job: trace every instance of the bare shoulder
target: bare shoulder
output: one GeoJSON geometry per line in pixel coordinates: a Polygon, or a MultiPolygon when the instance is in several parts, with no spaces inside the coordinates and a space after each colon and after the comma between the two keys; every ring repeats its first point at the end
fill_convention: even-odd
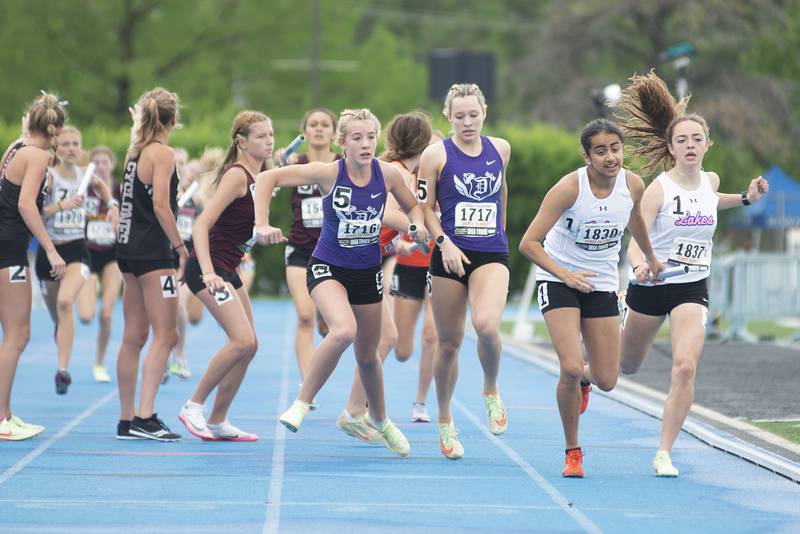
{"type": "Polygon", "coordinates": [[[644,182],[642,178],[637,174],[625,168],[626,185],[627,183],[628,188],[635,196],[640,197],[643,193],[645,189],[644,182]]]}
{"type": "Polygon", "coordinates": [[[720,179],[719,175],[715,172],[711,171],[707,171],[712,188],[714,191],[718,191],[720,184],[720,179]]]}
{"type": "Polygon", "coordinates": [[[170,147],[161,143],[153,142],[144,147],[141,151],[140,158],[145,158],[153,161],[166,162],[174,163],[174,150],[170,147]]]}
{"type": "Polygon", "coordinates": [[[550,190],[547,195],[556,201],[558,205],[565,209],[574,205],[578,197],[579,191],[579,180],[577,171],[573,171],[562,177],[550,190]]]}
{"type": "Polygon", "coordinates": [[[428,161],[437,162],[444,161],[446,157],[446,153],[445,146],[443,141],[440,141],[425,148],[420,158],[424,158],[428,161]]]}
{"type": "Polygon", "coordinates": [[[511,146],[509,142],[504,138],[488,136],[488,137],[500,154],[506,159],[510,155],[511,151],[511,146]]]}

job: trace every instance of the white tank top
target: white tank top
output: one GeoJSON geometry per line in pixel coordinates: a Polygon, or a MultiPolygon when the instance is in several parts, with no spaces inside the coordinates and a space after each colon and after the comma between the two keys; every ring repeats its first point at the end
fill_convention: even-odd
{"type": "MultiPolygon", "coordinates": [[[[44,221],[49,238],[56,242],[73,241],[84,237],[86,222],[86,209],[81,206],[73,209],[58,211],[44,221]]],[[[58,174],[55,168],[48,169],[53,178],[52,186],[49,190],[46,204],[54,204],[59,201],[63,201],[76,195],[80,180],[86,169],[75,166],[75,179],[67,179],[58,174]]]]}
{"type": "Polygon", "coordinates": [[[690,191],[678,185],[665,173],[661,173],[657,178],[663,190],[662,204],[650,232],[650,238],[656,258],[664,265],[688,265],[690,270],[689,274],[667,279],[662,283],[686,283],[701,280],[709,276],[713,245],[712,239],[717,223],[717,207],[719,198],[712,188],[707,172],[700,172],[700,184],[696,190],[690,191]]]}
{"type": "MultiPolygon", "coordinates": [[[[633,203],[627,184],[625,169],[621,169],[616,177],[614,186],[607,198],[599,199],[592,194],[586,167],[578,169],[579,192],[575,203],[563,213],[551,230],[547,233],[544,244],[545,252],[562,267],[571,272],[580,271],[591,271],[598,274],[589,279],[597,291],[617,291],[619,282],[618,264],[622,236],[629,219],[633,203]]],[[[553,275],[540,267],[537,270],[537,280],[561,282],[553,275]]]]}

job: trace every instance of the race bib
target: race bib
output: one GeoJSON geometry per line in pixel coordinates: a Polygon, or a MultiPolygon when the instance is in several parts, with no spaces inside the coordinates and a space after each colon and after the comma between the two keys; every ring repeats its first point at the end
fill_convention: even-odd
{"type": "Polygon", "coordinates": [[[110,221],[96,220],[92,220],[88,222],[86,230],[86,236],[88,240],[99,245],[112,245],[116,240],[116,234],[114,231],[113,225],[110,221]]]}
{"type": "Polygon", "coordinates": [[[709,240],[699,240],[684,238],[677,238],[674,242],[668,260],[670,264],[687,265],[694,271],[707,271],[709,268],[713,243],[709,240]]]}
{"type": "Polygon", "coordinates": [[[460,202],[456,206],[454,231],[456,236],[475,237],[483,237],[492,236],[496,234],[497,211],[497,205],[493,203],[482,203],[460,202]]]}
{"type": "Polygon", "coordinates": [[[577,234],[575,244],[580,248],[589,251],[600,251],[615,247],[620,241],[623,231],[621,227],[616,223],[599,223],[587,222],[582,225],[577,234]]]}
{"type": "Polygon", "coordinates": [[[322,226],[323,216],[322,197],[313,197],[311,198],[306,198],[301,200],[301,210],[303,226],[307,228],[319,228],[322,226]]]}
{"type": "Polygon", "coordinates": [[[192,227],[194,218],[188,215],[179,214],[177,217],[177,226],[182,240],[187,241],[192,239],[192,227]]]}
{"type": "Polygon", "coordinates": [[[85,210],[81,208],[71,209],[57,212],[54,217],[54,228],[61,230],[80,230],[82,231],[86,223],[86,217],[85,210]]]}
{"type": "Polygon", "coordinates": [[[344,248],[353,248],[378,243],[378,240],[381,227],[381,223],[380,219],[365,220],[367,221],[351,220],[340,220],[339,223],[337,236],[339,245],[344,248]]]}

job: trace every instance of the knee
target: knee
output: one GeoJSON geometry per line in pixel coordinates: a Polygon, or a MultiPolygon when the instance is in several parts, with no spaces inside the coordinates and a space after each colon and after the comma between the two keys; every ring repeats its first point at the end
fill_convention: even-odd
{"type": "Polygon", "coordinates": [[[496,320],[485,315],[476,314],[472,319],[473,327],[478,337],[483,338],[490,338],[499,335],[499,324],[496,320]]]}
{"type": "Polygon", "coordinates": [[[103,308],[101,312],[100,318],[101,322],[105,323],[109,323],[111,321],[112,317],[112,309],[107,309],[103,308]]]}
{"type": "Polygon", "coordinates": [[[442,340],[439,345],[439,349],[437,352],[437,358],[445,360],[451,360],[457,357],[460,348],[460,344],[454,341],[446,340],[442,340]]]}
{"type": "Polygon", "coordinates": [[[682,360],[675,363],[672,370],[672,380],[674,383],[685,384],[691,383],[694,379],[696,371],[696,366],[695,362],[688,360],[682,360]]]}
{"type": "Polygon", "coordinates": [[[26,325],[17,329],[16,331],[10,331],[4,332],[5,335],[2,343],[5,344],[16,354],[21,354],[27,345],[30,339],[30,326],[26,325]]]}
{"type": "Polygon", "coordinates": [[[562,363],[560,367],[560,381],[568,383],[577,383],[583,378],[584,372],[583,362],[579,362],[574,364],[570,363],[562,363]]]}
{"type": "Polygon", "coordinates": [[[332,343],[338,347],[345,348],[351,345],[354,341],[356,333],[356,330],[354,326],[344,326],[338,327],[331,328],[326,336],[326,339],[330,339],[332,343]]]}
{"type": "Polygon", "coordinates": [[[395,348],[395,355],[396,359],[400,362],[404,362],[409,360],[413,352],[413,342],[398,342],[395,348]]]}
{"type": "Polygon", "coordinates": [[[436,345],[438,341],[438,337],[436,329],[434,325],[427,325],[423,328],[422,335],[422,342],[423,346],[432,346],[436,345]]]}
{"type": "Polygon", "coordinates": [[[127,345],[139,351],[143,348],[147,340],[148,334],[147,330],[132,332],[126,330],[123,335],[123,344],[127,345]]]}
{"type": "Polygon", "coordinates": [[[300,312],[297,316],[297,328],[301,330],[308,330],[313,329],[314,323],[314,316],[313,312],[300,312]]]}
{"type": "Polygon", "coordinates": [[[612,390],[616,385],[618,376],[614,375],[610,375],[608,376],[593,377],[595,385],[600,389],[607,392],[612,390]]]}
{"type": "Polygon", "coordinates": [[[72,314],[72,309],[73,303],[71,300],[64,298],[58,296],[56,307],[58,315],[72,314]]]}
{"type": "Polygon", "coordinates": [[[78,316],[80,323],[84,325],[89,325],[91,322],[93,318],[93,314],[80,314],[79,312],[78,316]]]}
{"type": "Polygon", "coordinates": [[[632,361],[628,361],[623,357],[620,364],[620,373],[627,375],[635,374],[640,369],[640,364],[632,361]]]}
{"type": "Polygon", "coordinates": [[[356,359],[359,369],[367,370],[371,370],[377,367],[379,360],[377,353],[374,351],[368,351],[359,354],[358,352],[356,355],[356,359]]]}
{"type": "Polygon", "coordinates": [[[251,335],[231,340],[231,343],[238,357],[250,361],[254,358],[258,348],[258,343],[255,335],[251,333],[251,335]]]}
{"type": "Polygon", "coordinates": [[[179,334],[177,328],[161,331],[160,333],[154,335],[153,343],[158,343],[169,348],[169,350],[172,350],[178,342],[179,334]]]}

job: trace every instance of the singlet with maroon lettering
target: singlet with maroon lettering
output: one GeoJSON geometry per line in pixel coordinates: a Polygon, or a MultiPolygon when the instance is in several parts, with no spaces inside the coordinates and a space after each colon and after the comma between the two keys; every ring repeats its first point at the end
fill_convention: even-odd
{"type": "Polygon", "coordinates": [[[387,192],[379,161],[373,157],[371,165],[371,175],[369,183],[362,187],[352,182],[348,174],[344,158],[339,160],[339,170],[335,183],[327,195],[322,197],[324,218],[321,234],[313,253],[314,257],[339,267],[355,269],[369,268],[381,265],[381,256],[379,237],[387,192]]]}
{"type": "MultiPolygon", "coordinates": [[[[292,195],[292,202],[293,221],[292,226],[287,237],[289,245],[299,249],[313,250],[320,236],[323,216],[321,195],[316,185],[305,185],[294,188],[292,195]]],[[[305,164],[309,163],[307,154],[300,154],[298,158],[297,164],[305,164]]],[[[335,160],[341,159],[341,154],[336,154],[335,160]]]]}

